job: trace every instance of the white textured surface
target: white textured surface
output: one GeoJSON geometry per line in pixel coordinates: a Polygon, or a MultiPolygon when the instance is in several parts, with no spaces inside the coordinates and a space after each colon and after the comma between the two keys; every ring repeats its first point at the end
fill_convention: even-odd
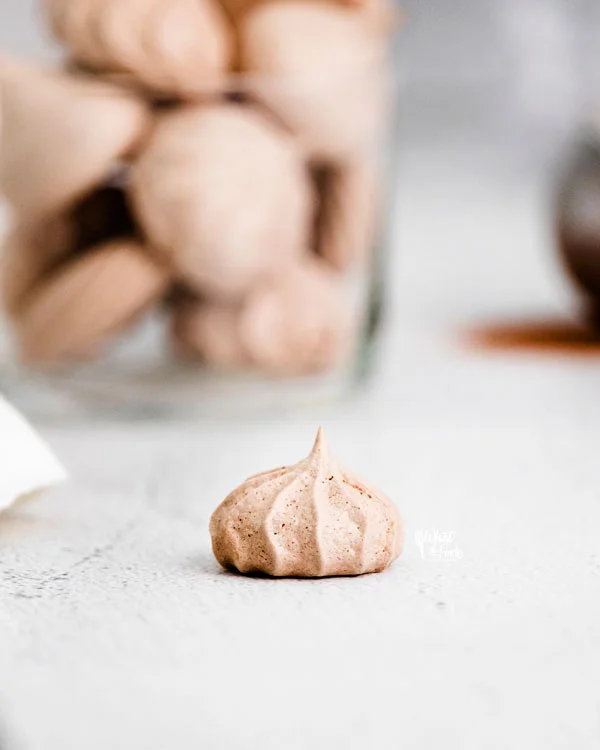
{"type": "Polygon", "coordinates": [[[19,510],[1,526],[2,565],[0,582],[3,703],[11,724],[29,748],[297,747],[362,747],[380,740],[384,746],[474,748],[597,748],[600,653],[597,625],[600,576],[597,428],[569,425],[489,425],[392,423],[381,413],[368,422],[357,413],[331,423],[332,442],[349,463],[376,477],[401,504],[410,533],[405,556],[389,571],[378,576],[310,582],[248,579],[223,573],[209,554],[208,514],[230,486],[268,461],[275,464],[302,453],[311,437],[313,424],[177,430],[149,429],[53,431],[53,442],[76,476],[69,487],[19,510]],[[422,560],[414,542],[414,529],[453,530],[464,558],[451,564],[422,560]]]}
{"type": "MultiPolygon", "coordinates": [[[[514,0],[474,5],[465,1],[455,4],[431,2],[414,24],[431,43],[422,45],[452,78],[455,56],[467,73],[485,78],[480,90],[413,91],[412,123],[425,142],[407,141],[397,254],[394,261],[395,292],[382,370],[370,394],[351,404],[289,420],[238,423],[212,422],[183,426],[55,426],[44,431],[74,477],[68,485],[10,513],[0,525],[0,710],[16,746],[24,750],[210,748],[239,749],[404,747],[413,750],[593,750],[600,743],[600,360],[473,354],[457,347],[457,331],[479,321],[565,313],[573,304],[551,256],[544,184],[534,162],[550,145],[572,105],[566,83],[566,99],[529,95],[554,80],[553,68],[529,65],[547,34],[511,35],[510,58],[522,97],[549,128],[521,132],[509,84],[496,91],[495,69],[473,64],[473,59],[506,62],[477,24],[486,15],[496,36],[523,29],[519,13],[568,31],[562,40],[578,46],[570,2],[514,0]],[[207,518],[226,493],[250,473],[299,459],[309,449],[317,422],[323,422],[338,459],[381,486],[399,504],[407,525],[406,554],[385,574],[357,579],[278,581],[237,577],[222,572],[210,555],[207,518]],[[452,531],[463,558],[451,563],[423,560],[413,537],[418,529],[452,531]],[[452,23],[472,31],[473,56],[452,23]],[[448,136],[451,126],[464,134],[454,140],[448,136]]],[[[11,48],[39,49],[22,22],[11,39],[11,48]]],[[[591,4],[588,23],[580,24],[579,37],[592,39],[591,4]]],[[[4,0],[15,12],[34,3],[4,0]]],[[[557,60],[555,44],[545,59],[557,60]]]]}

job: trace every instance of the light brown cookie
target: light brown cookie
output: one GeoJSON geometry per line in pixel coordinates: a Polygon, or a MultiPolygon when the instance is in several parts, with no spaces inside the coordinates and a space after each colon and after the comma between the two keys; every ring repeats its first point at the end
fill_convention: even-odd
{"type": "Polygon", "coordinates": [[[343,364],[351,353],[356,336],[351,327],[352,318],[351,301],[346,298],[342,282],[324,262],[309,257],[276,277],[258,286],[240,306],[231,306],[203,301],[187,301],[175,308],[172,332],[177,349],[186,357],[198,358],[215,367],[224,369],[249,368],[276,375],[300,375],[329,370],[343,364]]]}
{"type": "Polygon", "coordinates": [[[343,283],[333,271],[321,260],[309,258],[273,280],[266,282],[251,293],[242,310],[239,326],[242,345],[252,360],[259,368],[271,373],[293,375],[325,371],[343,364],[350,356],[355,338],[349,302],[345,297],[343,283]]]}
{"type": "Polygon", "coordinates": [[[148,147],[132,170],[131,191],[136,214],[151,243],[169,259],[181,279],[199,291],[218,298],[238,300],[261,279],[278,271],[297,259],[308,243],[315,209],[313,187],[301,155],[292,139],[252,109],[235,103],[185,109],[166,115],[158,125],[148,147]]]}
{"type": "Polygon", "coordinates": [[[387,91],[386,71],[387,33],[365,13],[355,8],[306,0],[290,0],[259,5],[244,17],[241,29],[241,68],[248,73],[248,86],[255,96],[275,113],[297,136],[315,161],[328,162],[341,160],[358,151],[370,148],[378,137],[384,120],[387,91]]]}
{"type": "Polygon", "coordinates": [[[51,365],[90,356],[111,337],[117,334],[145,310],[165,292],[169,282],[168,274],[150,258],[142,246],[131,240],[117,240],[92,249],[82,256],[60,267],[31,293],[16,320],[16,331],[22,357],[26,362],[51,365]]]}
{"type": "MultiPolygon", "coordinates": [[[[369,16],[371,22],[380,24],[381,28],[389,29],[393,26],[398,25],[401,16],[393,1],[387,0],[309,0],[315,4],[322,3],[336,6],[349,7],[362,12],[369,16]]],[[[274,0],[220,0],[221,4],[236,23],[247,13],[261,5],[265,5],[274,0]]],[[[276,0],[282,3],[289,0],[276,0]]]]}
{"type": "Polygon", "coordinates": [[[210,518],[210,531],[215,558],[224,566],[237,569],[241,573],[261,572],[273,576],[313,577],[358,575],[379,572],[391,565],[402,553],[404,538],[403,522],[396,506],[382,491],[343,468],[331,457],[320,429],[313,448],[307,458],[295,464],[254,475],[232,491],[210,518]]]}
{"type": "Polygon", "coordinates": [[[195,301],[186,303],[174,311],[172,331],[177,351],[186,358],[202,360],[210,366],[221,369],[229,369],[247,366],[251,363],[241,343],[239,332],[240,313],[239,308],[195,301]]]}
{"type": "Polygon", "coordinates": [[[41,4],[43,20],[48,27],[53,36],[58,39],[63,39],[67,10],[69,6],[70,0],[42,0],[41,4]]]}
{"type": "MultiPolygon", "coordinates": [[[[136,17],[145,19],[151,6],[149,0],[128,0],[124,2],[115,2],[111,0],[100,5],[102,9],[96,20],[96,37],[98,41],[98,57],[99,61],[95,67],[105,73],[125,77],[130,85],[141,84],[140,76],[136,76],[132,71],[148,70],[151,50],[146,48],[141,22],[136,33],[132,33],[131,20],[136,17]],[[118,63],[113,59],[118,56],[118,63]]],[[[144,76],[144,88],[146,84],[146,76],[144,76]]]]}
{"type": "Polygon", "coordinates": [[[66,11],[64,0],[46,0],[46,9],[49,25],[59,40],[69,49],[76,60],[100,71],[129,74],[143,86],[174,97],[194,98],[221,89],[232,58],[232,33],[226,14],[216,0],[81,0],[70,4],[79,8],[66,11]]]}
{"type": "Polygon", "coordinates": [[[134,229],[122,189],[111,186],[101,186],[61,213],[35,220],[17,220],[8,232],[0,252],[0,293],[2,305],[9,316],[15,317],[35,287],[61,263],[95,245],[104,243],[118,237],[133,236],[134,229]]]}
{"type": "Polygon", "coordinates": [[[2,306],[5,312],[11,317],[17,316],[32,290],[42,277],[51,270],[72,251],[75,245],[77,232],[73,223],[67,215],[63,214],[37,222],[17,223],[10,229],[0,252],[0,290],[2,306]]]}
{"type": "Polygon", "coordinates": [[[94,66],[102,64],[103,56],[98,33],[98,22],[103,4],[97,0],[68,0],[61,10],[61,23],[64,33],[68,33],[71,44],[71,50],[74,57],[81,62],[94,66]]]}
{"type": "Polygon", "coordinates": [[[2,60],[0,64],[0,83],[2,91],[3,119],[0,135],[0,190],[21,218],[35,220],[41,216],[56,213],[101,182],[111,173],[117,161],[132,149],[135,143],[145,134],[149,124],[149,112],[141,101],[111,85],[88,78],[2,60]]]}

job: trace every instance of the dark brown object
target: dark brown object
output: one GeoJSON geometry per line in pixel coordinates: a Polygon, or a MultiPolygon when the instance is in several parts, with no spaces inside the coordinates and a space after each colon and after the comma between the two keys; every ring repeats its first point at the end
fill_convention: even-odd
{"type": "Polygon", "coordinates": [[[106,186],[98,189],[87,196],[74,207],[72,215],[77,232],[76,249],[80,251],[118,237],[132,237],[137,234],[131,214],[128,208],[125,193],[120,187],[106,186]]]}
{"type": "Polygon", "coordinates": [[[590,310],[590,320],[595,319],[594,310],[600,308],[600,135],[597,140],[592,137],[584,141],[578,146],[566,171],[561,184],[557,209],[558,217],[557,227],[560,253],[567,269],[585,295],[587,305],[590,310]]]}

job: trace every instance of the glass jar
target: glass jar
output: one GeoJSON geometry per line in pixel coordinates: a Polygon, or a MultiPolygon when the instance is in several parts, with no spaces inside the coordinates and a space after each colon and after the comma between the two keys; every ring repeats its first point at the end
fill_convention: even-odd
{"type": "Polygon", "coordinates": [[[303,56],[288,43],[264,61],[270,31],[267,23],[246,55],[258,58],[257,70],[229,74],[203,96],[185,97],[149,89],[130,74],[107,72],[82,63],[51,72],[11,63],[4,71],[4,130],[0,177],[10,213],[3,255],[2,292],[7,343],[2,349],[1,388],[28,411],[65,413],[67,409],[134,415],[240,412],[301,405],[335,398],[363,380],[369,368],[382,307],[387,223],[393,190],[396,147],[396,75],[390,20],[368,18],[369,10],[346,7],[343,13],[363,13],[370,44],[321,44],[314,35],[303,56]],[[327,49],[331,66],[310,64],[327,49]]]}

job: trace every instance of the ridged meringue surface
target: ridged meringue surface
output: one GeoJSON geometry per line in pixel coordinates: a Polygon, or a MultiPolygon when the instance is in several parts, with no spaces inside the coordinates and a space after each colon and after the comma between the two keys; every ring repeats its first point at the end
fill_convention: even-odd
{"type": "Polygon", "coordinates": [[[320,429],[310,456],[296,464],[253,476],[230,494],[212,516],[210,526],[214,555],[223,566],[232,567],[243,573],[259,572],[278,577],[318,577],[365,574],[384,570],[401,554],[403,545],[403,524],[397,508],[387,496],[343,469],[331,457],[320,429]]]}

